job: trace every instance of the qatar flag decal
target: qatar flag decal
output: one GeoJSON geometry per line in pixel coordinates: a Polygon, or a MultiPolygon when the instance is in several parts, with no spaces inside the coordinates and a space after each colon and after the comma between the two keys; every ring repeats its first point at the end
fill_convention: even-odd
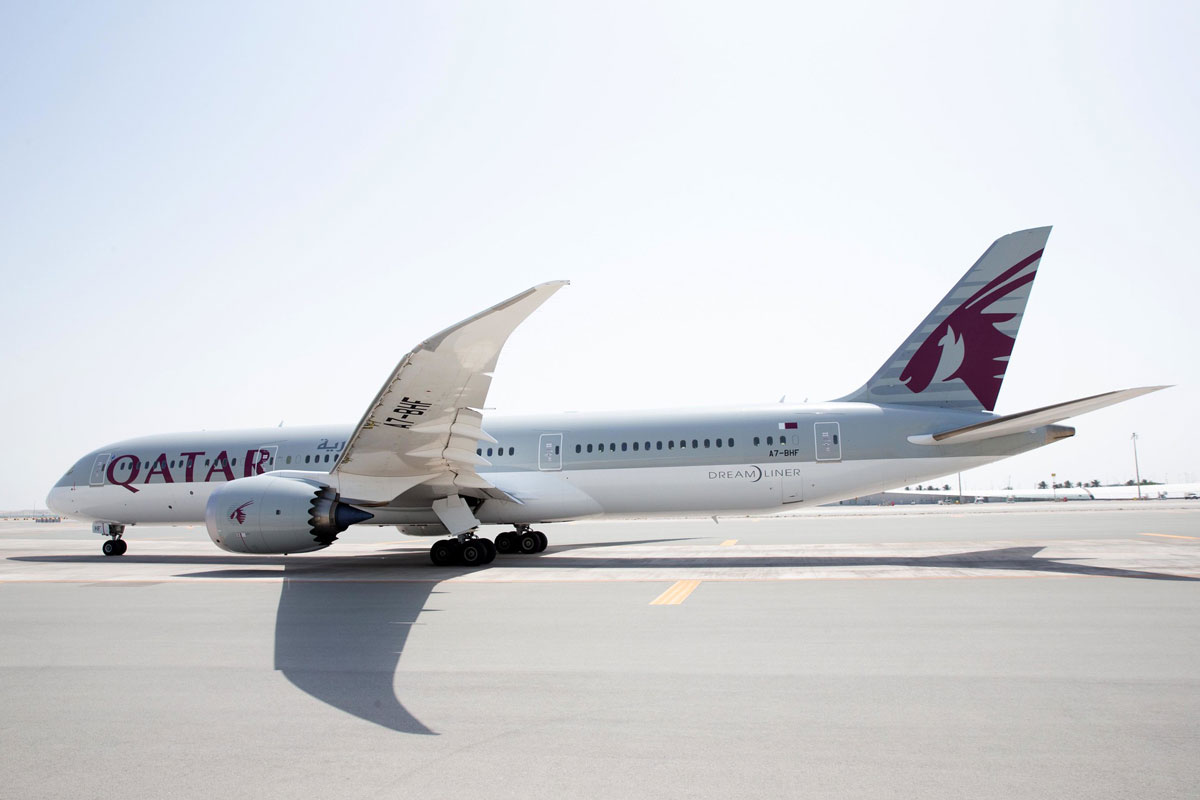
{"type": "Polygon", "coordinates": [[[798,429],[798,422],[781,422],[777,424],[780,430],[791,430],[798,429]]]}

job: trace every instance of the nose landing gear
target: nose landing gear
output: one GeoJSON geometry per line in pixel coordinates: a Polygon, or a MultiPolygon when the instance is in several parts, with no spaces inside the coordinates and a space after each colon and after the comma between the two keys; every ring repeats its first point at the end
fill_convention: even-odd
{"type": "Polygon", "coordinates": [[[104,542],[102,546],[102,551],[105,556],[119,556],[125,554],[127,547],[127,543],[122,538],[114,537],[104,542]]]}
{"type": "Polygon", "coordinates": [[[127,542],[122,538],[125,527],[123,524],[111,523],[93,522],[93,532],[110,538],[102,544],[102,551],[105,556],[122,556],[127,550],[127,542]]]}

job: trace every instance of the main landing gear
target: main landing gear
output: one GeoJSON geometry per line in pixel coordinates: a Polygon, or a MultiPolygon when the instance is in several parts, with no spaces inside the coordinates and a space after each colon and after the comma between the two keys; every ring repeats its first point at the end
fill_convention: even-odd
{"type": "Polygon", "coordinates": [[[498,552],[507,554],[512,553],[531,554],[543,552],[548,545],[548,540],[545,534],[539,531],[531,530],[529,525],[517,525],[515,532],[503,532],[497,536],[495,544],[498,552]]]}
{"type": "Polygon", "coordinates": [[[515,532],[504,532],[498,535],[494,543],[489,539],[476,536],[472,533],[461,534],[454,538],[439,540],[430,549],[430,558],[435,566],[464,566],[473,567],[491,563],[498,553],[512,553],[531,554],[543,552],[549,543],[545,534],[530,529],[528,525],[518,525],[515,532]]]}

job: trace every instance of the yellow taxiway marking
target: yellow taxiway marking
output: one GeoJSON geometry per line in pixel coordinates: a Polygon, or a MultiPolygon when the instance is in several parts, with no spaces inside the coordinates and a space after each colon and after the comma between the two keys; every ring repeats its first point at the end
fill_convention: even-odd
{"type": "Polygon", "coordinates": [[[1149,533],[1143,533],[1139,535],[1162,537],[1167,538],[1173,538],[1195,540],[1200,540],[1200,537],[1195,537],[1191,536],[1167,534],[1149,533]]]}
{"type": "Polygon", "coordinates": [[[738,540],[736,539],[730,539],[722,542],[720,546],[732,546],[737,544],[738,540]]]}
{"type": "Polygon", "coordinates": [[[676,605],[680,604],[700,585],[701,581],[697,580],[679,580],[654,600],[651,603],[651,605],[676,605]]]}

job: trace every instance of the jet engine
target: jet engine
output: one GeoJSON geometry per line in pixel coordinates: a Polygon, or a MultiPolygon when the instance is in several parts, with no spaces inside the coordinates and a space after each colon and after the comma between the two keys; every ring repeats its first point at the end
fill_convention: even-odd
{"type": "Polygon", "coordinates": [[[348,526],[371,519],[373,515],[340,501],[339,496],[331,487],[298,479],[263,474],[231,481],[214,490],[207,503],[205,517],[209,536],[218,547],[234,553],[281,554],[308,552],[328,547],[348,526]]]}

